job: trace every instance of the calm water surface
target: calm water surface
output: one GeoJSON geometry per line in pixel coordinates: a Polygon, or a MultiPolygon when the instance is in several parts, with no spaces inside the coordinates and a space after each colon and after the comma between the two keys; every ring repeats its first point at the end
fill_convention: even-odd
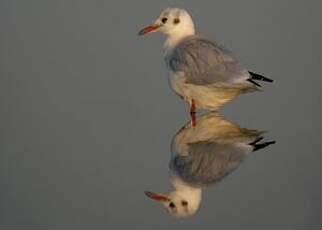
{"type": "MultiPolygon", "coordinates": [[[[321,229],[322,196],[321,173],[322,96],[321,85],[321,5],[319,1],[197,1],[178,2],[179,6],[187,8],[192,14],[199,32],[231,49],[246,67],[275,80],[274,84],[265,84],[261,93],[243,95],[223,108],[217,121],[195,131],[189,128],[188,108],[169,88],[161,52],[163,37],[157,34],[144,38],[138,37],[137,32],[143,26],[153,21],[168,3],[147,1],[60,1],[38,0],[27,1],[5,0],[0,3],[1,50],[0,55],[0,103],[1,107],[0,126],[0,229],[8,230],[139,229],[299,229],[321,229]],[[145,196],[144,191],[166,193],[172,191],[170,171],[179,175],[179,179],[202,189],[200,204],[192,217],[183,219],[173,218],[162,206],[145,196]],[[249,145],[261,136],[265,137],[260,143],[275,140],[277,144],[252,152],[249,145]],[[222,118],[227,129],[218,128],[222,118]],[[201,152],[205,152],[208,160],[204,160],[201,152]],[[262,134],[253,130],[268,131],[262,134]],[[184,133],[185,138],[175,138],[184,133]]],[[[201,121],[207,123],[207,119],[200,114],[201,121]]]]}

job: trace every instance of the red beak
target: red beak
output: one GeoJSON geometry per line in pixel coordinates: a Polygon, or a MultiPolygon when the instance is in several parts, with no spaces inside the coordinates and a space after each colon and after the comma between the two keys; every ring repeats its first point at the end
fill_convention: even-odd
{"type": "Polygon", "coordinates": [[[159,27],[160,29],[161,25],[155,24],[148,26],[139,31],[139,35],[144,35],[149,33],[156,32],[159,27]]]}
{"type": "Polygon", "coordinates": [[[151,192],[147,191],[146,190],[145,195],[154,200],[159,201],[170,201],[170,200],[167,196],[159,194],[158,194],[151,192]]]}

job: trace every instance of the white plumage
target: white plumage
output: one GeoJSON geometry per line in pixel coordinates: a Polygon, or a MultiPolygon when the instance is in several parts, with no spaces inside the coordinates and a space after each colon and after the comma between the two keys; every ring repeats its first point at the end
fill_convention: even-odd
{"type": "Polygon", "coordinates": [[[166,64],[169,71],[169,81],[172,88],[178,95],[190,104],[192,113],[197,108],[204,108],[215,112],[221,106],[234,98],[241,93],[251,92],[259,90],[260,85],[254,80],[259,80],[272,82],[272,80],[251,72],[244,68],[229,50],[217,44],[195,34],[195,27],[191,17],[188,12],[182,9],[174,8],[168,8],[162,12],[158,19],[151,25],[140,31],[141,35],[152,32],[160,31],[167,36],[164,46],[164,52],[166,64]]]}

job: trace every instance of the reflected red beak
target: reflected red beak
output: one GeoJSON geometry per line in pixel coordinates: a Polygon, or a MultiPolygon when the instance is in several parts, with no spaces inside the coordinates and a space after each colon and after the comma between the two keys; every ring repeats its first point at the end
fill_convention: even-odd
{"type": "Polygon", "coordinates": [[[152,192],[147,191],[146,190],[145,195],[154,200],[159,201],[170,201],[170,199],[166,196],[161,194],[157,194],[152,192]]]}
{"type": "Polygon", "coordinates": [[[160,29],[161,25],[155,24],[148,26],[139,31],[138,35],[139,34],[140,35],[144,35],[149,33],[156,32],[158,29],[159,27],[160,29]]]}

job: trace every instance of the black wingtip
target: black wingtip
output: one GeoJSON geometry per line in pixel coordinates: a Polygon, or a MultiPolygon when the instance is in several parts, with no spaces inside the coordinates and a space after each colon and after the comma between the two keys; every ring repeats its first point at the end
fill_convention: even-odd
{"type": "Polygon", "coordinates": [[[261,85],[256,82],[255,81],[251,79],[247,79],[248,81],[255,85],[259,87],[261,87],[261,85]]]}
{"type": "Polygon", "coordinates": [[[256,73],[249,71],[250,76],[251,74],[251,79],[254,80],[256,80],[268,82],[272,83],[273,81],[272,79],[268,78],[256,73]]]}
{"type": "Polygon", "coordinates": [[[257,138],[257,139],[250,143],[248,144],[250,145],[254,145],[258,143],[259,142],[265,138],[261,136],[262,137],[257,138]]]}

